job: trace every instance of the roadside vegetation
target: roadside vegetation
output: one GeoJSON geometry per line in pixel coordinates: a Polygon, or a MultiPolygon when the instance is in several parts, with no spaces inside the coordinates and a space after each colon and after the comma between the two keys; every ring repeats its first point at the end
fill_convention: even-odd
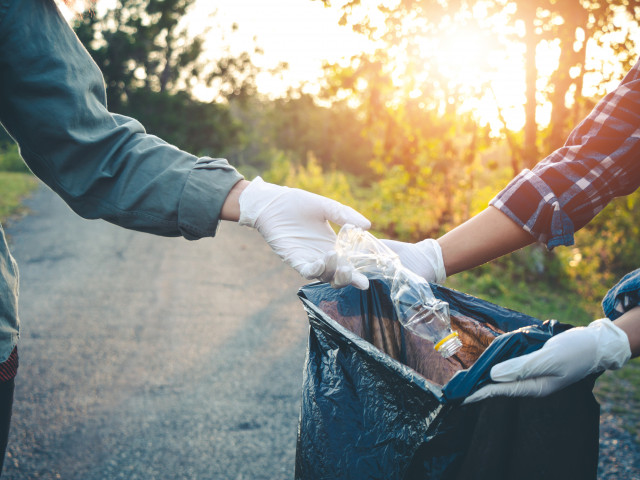
{"type": "Polygon", "coordinates": [[[28,169],[20,157],[16,146],[8,141],[0,145],[0,191],[3,193],[0,196],[0,222],[3,223],[12,217],[26,213],[26,210],[22,202],[37,186],[37,181],[28,169]]]}

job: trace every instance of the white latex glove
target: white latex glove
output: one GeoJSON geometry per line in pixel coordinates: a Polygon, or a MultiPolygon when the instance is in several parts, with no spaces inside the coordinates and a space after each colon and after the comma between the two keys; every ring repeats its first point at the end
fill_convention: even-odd
{"type": "Polygon", "coordinates": [[[430,282],[441,284],[446,280],[446,274],[441,249],[437,241],[433,239],[427,239],[414,244],[385,239],[381,240],[398,255],[403,265],[430,282]]]}
{"type": "Polygon", "coordinates": [[[329,221],[341,226],[350,223],[364,229],[370,229],[370,222],[355,210],[336,201],[299,189],[285,187],[264,182],[260,177],[256,177],[241,194],[239,199],[240,209],[239,224],[257,229],[271,247],[282,260],[301,274],[305,279],[319,279],[332,284],[336,288],[351,284],[360,289],[368,289],[368,281],[365,276],[357,272],[349,265],[337,265],[337,256],[334,250],[336,238],[336,234],[330,226],[329,221]]]}
{"type": "Polygon", "coordinates": [[[518,397],[525,396],[542,397],[550,394],[580,380],[590,374],[610,369],[619,369],[630,359],[631,353],[628,337],[625,332],[616,326],[608,318],[593,321],[589,326],[570,329],[553,337],[538,351],[497,364],[491,370],[491,379],[499,383],[485,386],[467,398],[464,403],[471,403],[490,397],[499,396],[518,397]]]}

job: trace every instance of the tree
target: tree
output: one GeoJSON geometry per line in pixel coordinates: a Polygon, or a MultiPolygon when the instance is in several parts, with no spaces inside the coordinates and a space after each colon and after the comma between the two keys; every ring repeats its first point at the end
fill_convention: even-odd
{"type": "MultiPolygon", "coordinates": [[[[355,31],[382,41],[388,49],[400,46],[408,52],[426,37],[438,37],[450,26],[452,19],[471,28],[478,24],[478,11],[484,14],[482,29],[489,30],[500,42],[520,42],[523,46],[523,65],[525,69],[525,125],[523,139],[516,141],[512,135],[510,140],[516,173],[523,165],[531,168],[539,159],[539,126],[536,122],[536,108],[544,99],[552,104],[552,119],[546,149],[558,147],[584,110],[579,108],[586,100],[583,96],[584,74],[588,72],[589,49],[599,46],[609,48],[615,61],[625,67],[614,71],[618,76],[629,67],[636,54],[636,48],[629,31],[624,25],[637,25],[640,17],[640,5],[626,0],[604,0],[599,2],[588,0],[545,0],[534,2],[527,0],[399,0],[394,2],[380,1],[377,7],[384,17],[384,25],[376,24],[375,19],[360,7],[372,5],[358,0],[344,0],[339,3],[343,11],[342,24],[350,23],[355,31]],[[555,43],[560,51],[560,60],[543,91],[538,88],[540,78],[536,67],[537,49],[545,42],[555,43]],[[622,35],[618,40],[612,33],[622,35]],[[491,19],[504,19],[496,23],[491,19]]],[[[396,68],[404,68],[408,75],[433,74],[433,67],[427,65],[428,71],[417,65],[403,65],[396,63],[396,68]]],[[[600,75],[603,83],[610,79],[605,73],[600,75]]],[[[330,0],[321,0],[327,6],[330,0]]]]}
{"type": "Polygon", "coordinates": [[[228,49],[214,61],[202,61],[204,50],[204,35],[191,36],[181,21],[195,0],[117,0],[115,6],[100,15],[90,15],[78,20],[75,25],[76,33],[102,70],[105,80],[109,110],[131,116],[141,121],[148,131],[192,152],[219,155],[236,148],[242,140],[240,124],[232,117],[228,102],[242,99],[256,93],[255,78],[259,70],[253,63],[248,52],[232,56],[228,49]],[[192,96],[196,85],[215,86],[218,96],[213,102],[201,102],[192,96]]]}
{"type": "MultiPolygon", "coordinates": [[[[203,61],[204,43],[203,34],[192,37],[181,21],[195,0],[117,0],[116,5],[100,16],[86,16],[75,25],[76,33],[101,68],[105,77],[109,104],[115,112],[126,102],[131,91],[140,88],[151,91],[174,93],[180,90],[191,94],[196,85],[216,85],[220,100],[256,93],[255,77],[259,71],[252,61],[248,51],[234,56],[228,52],[214,61],[203,61]]],[[[253,53],[261,53],[257,47],[253,53]]]]}
{"type": "MultiPolygon", "coordinates": [[[[557,42],[560,52],[558,66],[550,79],[547,97],[552,107],[549,135],[546,140],[547,150],[553,150],[562,145],[569,131],[583,116],[591,104],[584,95],[584,78],[586,73],[598,73],[603,86],[630,69],[634,62],[637,52],[637,46],[634,42],[629,27],[637,23],[640,8],[636,3],[619,0],[609,0],[601,2],[549,2],[543,10],[537,11],[536,19],[548,19],[541,26],[537,27],[540,41],[557,42]],[[607,72],[601,65],[589,68],[589,45],[609,50],[612,58],[620,67],[607,72]]],[[[536,64],[530,63],[526,68],[533,69],[536,64]]]]}
{"type": "MultiPolygon", "coordinates": [[[[521,38],[525,46],[526,96],[526,118],[523,151],[524,166],[531,167],[539,161],[537,134],[538,130],[536,119],[537,96],[540,92],[550,102],[552,110],[549,134],[546,140],[546,151],[561,147],[569,131],[577,122],[585,111],[581,106],[585,101],[583,94],[584,80],[589,58],[588,45],[610,48],[618,61],[627,69],[636,47],[629,32],[616,25],[619,16],[627,16],[629,21],[635,22],[635,11],[639,8],[626,0],[605,0],[601,2],[546,0],[538,3],[525,0],[516,0],[506,4],[503,10],[515,5],[510,17],[512,23],[520,22],[525,27],[521,38]],[[558,64],[548,81],[546,91],[539,92],[537,86],[539,76],[536,64],[538,46],[544,42],[555,43],[560,51],[558,64]],[[620,43],[613,41],[606,35],[613,32],[625,33],[625,39],[620,43]]],[[[603,72],[599,72],[603,83],[610,79],[603,72]]],[[[510,41],[518,40],[511,35],[510,41]]]]}
{"type": "Polygon", "coordinates": [[[199,76],[197,61],[202,51],[202,38],[188,38],[186,31],[179,29],[180,20],[194,0],[118,0],[114,7],[106,11],[102,18],[96,15],[86,16],[76,24],[76,33],[88,49],[102,70],[105,77],[109,104],[116,112],[126,102],[131,91],[138,88],[161,92],[177,90],[180,79],[185,85],[190,86],[190,77],[199,76]]]}
{"type": "Polygon", "coordinates": [[[481,165],[480,153],[489,148],[488,128],[480,126],[476,119],[462,108],[463,87],[454,83],[446,83],[437,73],[423,78],[407,77],[400,86],[395,77],[395,64],[390,57],[396,52],[380,48],[372,54],[366,53],[353,58],[349,65],[332,64],[326,66],[324,100],[331,101],[345,97],[354,103],[363,129],[362,134],[372,145],[369,167],[375,176],[371,188],[368,214],[376,218],[376,227],[389,235],[415,239],[436,235],[441,230],[465,219],[473,212],[472,199],[481,165]]]}

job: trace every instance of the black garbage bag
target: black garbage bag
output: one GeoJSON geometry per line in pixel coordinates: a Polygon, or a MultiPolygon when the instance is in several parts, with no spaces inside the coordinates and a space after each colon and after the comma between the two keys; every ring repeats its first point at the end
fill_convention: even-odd
{"type": "Polygon", "coordinates": [[[295,475],[296,480],[367,479],[394,480],[447,480],[478,479],[504,480],[595,479],[597,474],[599,423],[599,406],[592,393],[595,375],[544,398],[494,398],[468,405],[461,404],[465,397],[490,381],[489,370],[495,363],[539,349],[548,338],[570,327],[553,321],[545,322],[462,293],[432,284],[434,295],[450,304],[452,325],[460,334],[464,346],[453,358],[443,359],[428,341],[406,332],[398,322],[385,282],[373,281],[369,290],[362,291],[349,287],[337,290],[320,283],[305,286],[298,292],[310,320],[309,343],[304,373],[302,402],[297,445],[295,475]]]}

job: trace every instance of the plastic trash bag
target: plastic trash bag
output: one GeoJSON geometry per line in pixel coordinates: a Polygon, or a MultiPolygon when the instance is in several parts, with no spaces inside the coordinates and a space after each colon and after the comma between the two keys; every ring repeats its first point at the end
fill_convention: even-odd
{"type": "Polygon", "coordinates": [[[546,322],[437,285],[431,284],[434,296],[449,303],[452,323],[460,335],[464,347],[454,356],[446,359],[437,353],[429,342],[406,331],[397,321],[387,285],[380,281],[373,281],[368,291],[362,291],[349,287],[336,290],[325,284],[311,284],[298,291],[310,321],[310,335],[304,374],[302,402],[297,445],[295,475],[296,480],[342,479],[421,480],[483,479],[500,480],[595,479],[597,474],[599,407],[592,393],[594,375],[545,398],[493,398],[469,405],[461,405],[461,400],[489,381],[489,369],[497,362],[539,349],[549,337],[571,327],[554,322],[546,322]]]}

